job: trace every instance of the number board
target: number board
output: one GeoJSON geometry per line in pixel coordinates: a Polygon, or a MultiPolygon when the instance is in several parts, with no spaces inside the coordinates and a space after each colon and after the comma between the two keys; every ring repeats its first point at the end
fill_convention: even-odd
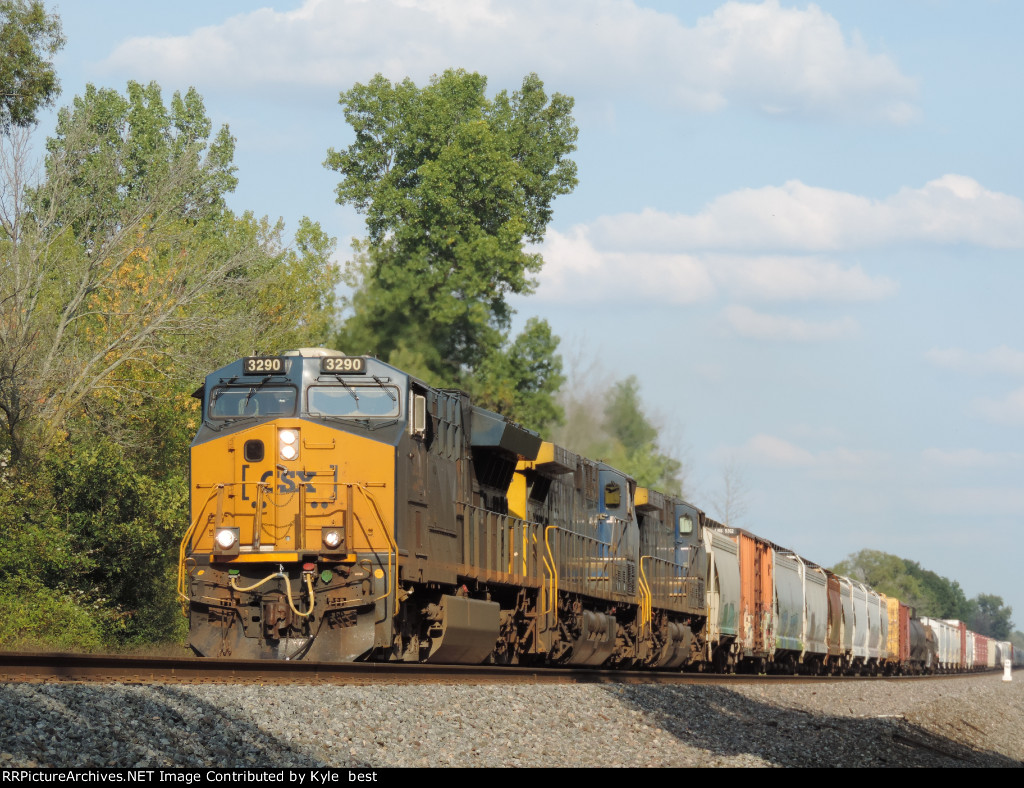
{"type": "Polygon", "coordinates": [[[243,375],[285,374],[285,359],[280,357],[248,357],[243,359],[243,375]]]}
{"type": "Polygon", "coordinates": [[[365,374],[366,370],[365,358],[361,357],[323,357],[321,360],[321,373],[330,374],[365,374]]]}

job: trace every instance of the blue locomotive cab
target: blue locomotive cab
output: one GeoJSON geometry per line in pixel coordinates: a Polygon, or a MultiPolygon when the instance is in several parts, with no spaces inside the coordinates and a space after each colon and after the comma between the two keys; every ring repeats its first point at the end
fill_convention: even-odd
{"type": "Polygon", "coordinates": [[[636,565],[639,553],[639,531],[633,502],[636,488],[636,481],[608,465],[602,463],[598,465],[599,503],[595,526],[598,560],[595,566],[595,575],[610,580],[612,592],[631,594],[636,592],[636,565]]]}
{"type": "MultiPolygon", "coordinates": [[[[374,358],[344,356],[340,352],[317,348],[289,351],[277,357],[253,357],[241,359],[207,376],[204,386],[193,394],[203,402],[203,422],[196,443],[250,427],[254,424],[284,418],[309,419],[346,431],[377,433],[374,439],[390,442],[396,440],[407,418],[405,404],[410,386],[408,376],[374,358]]],[[[422,397],[413,397],[411,406],[422,405],[422,397]]]]}

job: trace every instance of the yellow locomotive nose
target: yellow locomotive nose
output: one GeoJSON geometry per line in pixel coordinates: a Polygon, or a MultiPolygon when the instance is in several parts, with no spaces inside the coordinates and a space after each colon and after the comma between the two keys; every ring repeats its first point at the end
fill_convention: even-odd
{"type": "Polygon", "coordinates": [[[193,530],[190,553],[209,554],[212,559],[232,562],[261,561],[296,561],[302,556],[317,558],[323,553],[389,552],[393,543],[395,448],[372,440],[366,436],[339,431],[308,421],[286,419],[257,425],[198,445],[192,448],[192,508],[193,530]]]}
{"type": "Polygon", "coordinates": [[[394,538],[395,504],[395,447],[361,435],[294,418],[262,423],[194,445],[192,452],[192,526],[182,545],[179,591],[188,605],[191,647],[200,654],[258,658],[356,659],[373,647],[378,605],[386,607],[394,594],[397,554],[394,538]]]}

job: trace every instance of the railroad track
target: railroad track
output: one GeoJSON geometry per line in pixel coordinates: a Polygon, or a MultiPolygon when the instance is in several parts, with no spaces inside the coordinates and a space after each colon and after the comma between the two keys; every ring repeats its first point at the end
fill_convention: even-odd
{"type": "MultiPolygon", "coordinates": [[[[158,684],[180,683],[350,685],[434,683],[473,684],[515,683],[520,684],[610,683],[629,684],[694,684],[729,685],[757,682],[817,682],[894,680],[890,677],[841,677],[774,675],[728,675],[672,672],[450,665],[387,663],[270,662],[257,660],[224,660],[204,658],[80,654],[0,652],[0,682],[70,682],[158,684]]],[[[900,680],[957,678],[957,675],[900,677],[900,680]]]]}

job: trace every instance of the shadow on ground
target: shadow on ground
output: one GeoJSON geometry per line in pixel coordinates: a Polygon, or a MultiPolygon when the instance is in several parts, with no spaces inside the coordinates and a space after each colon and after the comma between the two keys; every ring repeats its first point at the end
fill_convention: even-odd
{"type": "Polygon", "coordinates": [[[723,687],[644,685],[627,685],[609,689],[618,698],[645,712],[648,725],[656,724],[682,742],[725,758],[746,754],[759,757],[771,764],[782,766],[879,767],[947,766],[974,767],[1021,767],[1024,763],[996,752],[977,750],[936,734],[901,718],[855,718],[780,708],[723,687]]]}
{"type": "Polygon", "coordinates": [[[228,716],[222,710],[174,686],[147,686],[143,692],[136,687],[121,685],[100,686],[48,684],[0,684],[0,702],[5,724],[0,727],[0,750],[5,756],[1,767],[45,766],[60,767],[170,767],[243,767],[258,763],[300,767],[318,767],[326,765],[290,743],[274,737],[259,728],[256,721],[244,721],[228,716]],[[239,740],[247,743],[243,750],[237,747],[239,740]]]}

